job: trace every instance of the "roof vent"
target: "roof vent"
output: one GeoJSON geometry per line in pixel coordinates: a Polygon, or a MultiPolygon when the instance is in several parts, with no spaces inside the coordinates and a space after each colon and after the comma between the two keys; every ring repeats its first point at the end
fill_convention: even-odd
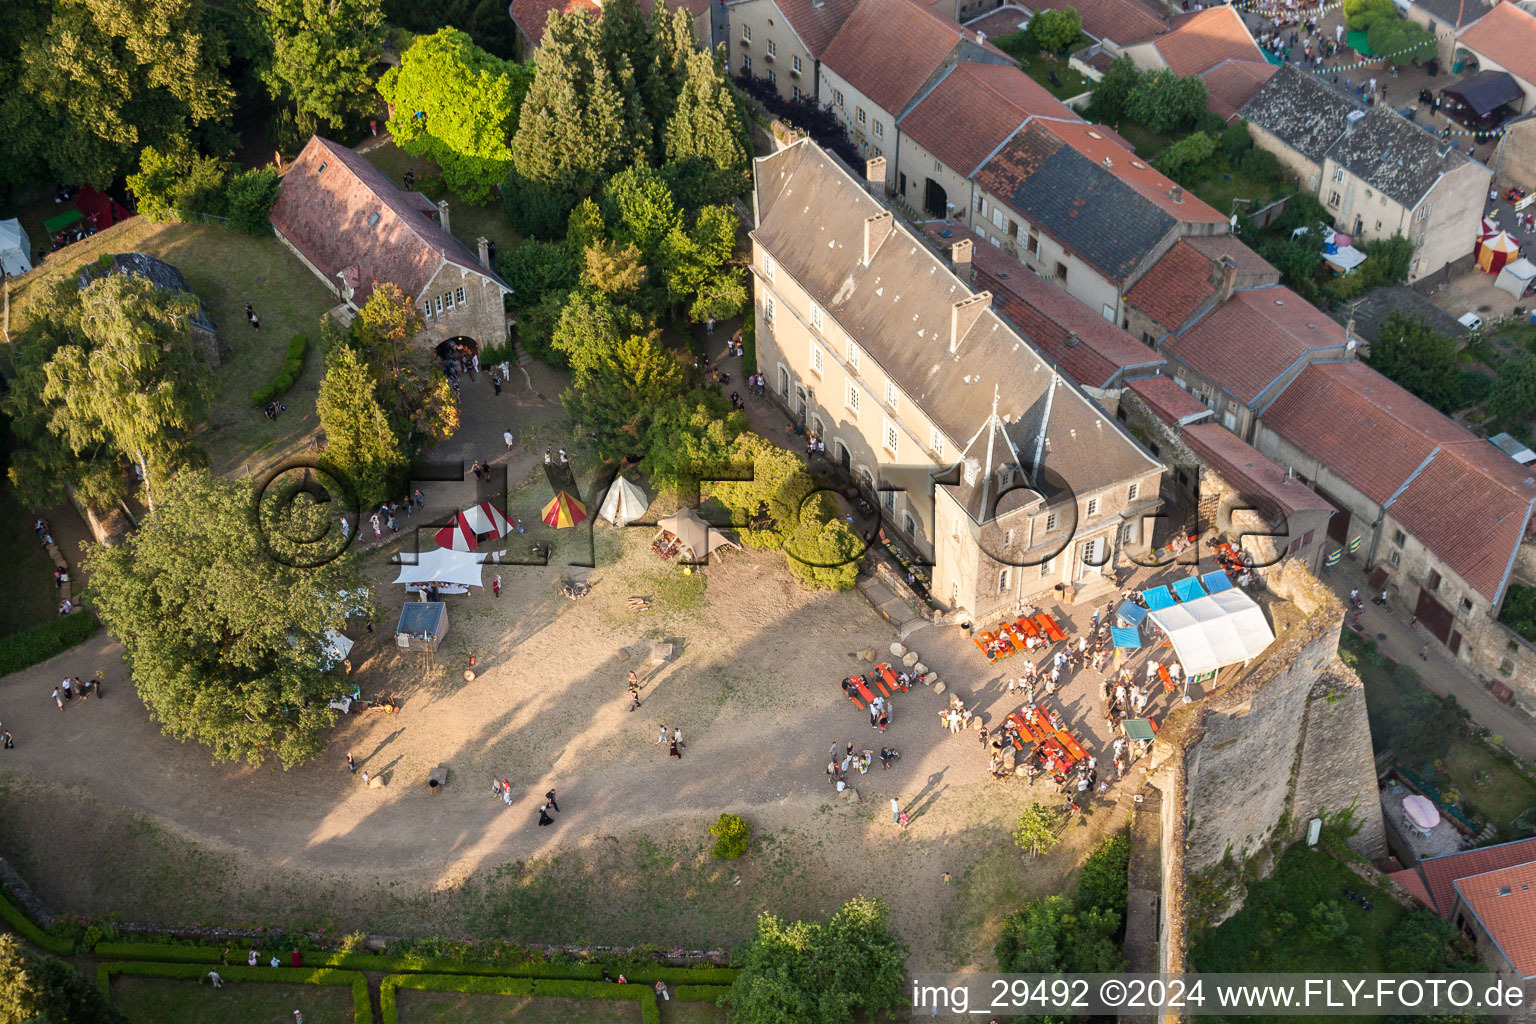
{"type": "Polygon", "coordinates": [[[1366,112],[1362,110],[1354,110],[1349,113],[1346,118],[1346,131],[1352,131],[1356,124],[1366,116],[1366,112]]]}
{"type": "Polygon", "coordinates": [[[1306,325],[1307,329],[1316,330],[1317,328],[1317,324],[1309,321],[1306,325]]]}
{"type": "Polygon", "coordinates": [[[1080,337],[1076,331],[1069,331],[1065,339],[1065,345],[1068,347],[1074,347],[1078,345],[1080,341],[1080,337]]]}
{"type": "Polygon", "coordinates": [[[1107,156],[1103,158],[1102,164],[1106,168],[1113,168],[1113,162],[1110,157],[1107,156]]]}
{"type": "Polygon", "coordinates": [[[978,44],[985,45],[987,38],[985,31],[977,30],[976,35],[978,44]]]}
{"type": "Polygon", "coordinates": [[[378,211],[374,211],[367,219],[367,225],[370,227],[376,226],[380,219],[380,214],[378,211]]]}
{"type": "Polygon", "coordinates": [[[1284,304],[1283,300],[1277,299],[1273,301],[1276,306],[1283,306],[1284,304]]]}

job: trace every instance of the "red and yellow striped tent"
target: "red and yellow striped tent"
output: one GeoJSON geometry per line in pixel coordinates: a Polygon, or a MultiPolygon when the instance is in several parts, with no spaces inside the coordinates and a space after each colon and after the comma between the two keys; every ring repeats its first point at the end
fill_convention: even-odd
{"type": "Polygon", "coordinates": [[[543,508],[541,518],[544,523],[558,529],[576,526],[587,518],[587,512],[583,503],[565,491],[561,491],[543,508]]]}

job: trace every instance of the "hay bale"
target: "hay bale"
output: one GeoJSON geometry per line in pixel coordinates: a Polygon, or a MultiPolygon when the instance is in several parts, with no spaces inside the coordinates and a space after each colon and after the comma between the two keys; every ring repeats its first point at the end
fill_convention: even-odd
{"type": "Polygon", "coordinates": [[[907,649],[899,642],[893,642],[889,648],[892,655],[899,658],[907,653],[907,649]]]}
{"type": "Polygon", "coordinates": [[[902,659],[903,664],[908,667],[915,665],[918,662],[919,658],[916,652],[909,651],[902,659]]]}

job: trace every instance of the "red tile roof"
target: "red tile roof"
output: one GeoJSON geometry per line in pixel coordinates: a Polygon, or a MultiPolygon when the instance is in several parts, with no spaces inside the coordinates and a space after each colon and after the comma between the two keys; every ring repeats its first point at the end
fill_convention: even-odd
{"type": "Polygon", "coordinates": [[[1388,874],[1388,878],[1400,885],[1416,898],[1433,909],[1433,901],[1425,882],[1418,872],[1417,868],[1410,868],[1388,874]]]}
{"type": "Polygon", "coordinates": [[[1341,358],[1347,340],[1341,327],[1289,289],[1274,287],[1241,291],[1189,328],[1164,342],[1165,351],[1247,406],[1255,403],[1278,379],[1313,352],[1336,347],[1341,358]]]}
{"type": "Polygon", "coordinates": [[[1280,272],[1233,234],[1219,235],[1196,235],[1183,238],[1183,243],[1191,246],[1213,260],[1223,256],[1229,256],[1234,259],[1240,280],[1245,276],[1261,276],[1271,279],[1264,283],[1279,283],[1280,272]]]}
{"type": "Polygon", "coordinates": [[[1169,330],[1176,330],[1183,326],[1198,309],[1217,292],[1211,278],[1215,262],[1182,239],[1149,269],[1125,295],[1125,302],[1149,316],[1169,330]]]}
{"type": "Polygon", "coordinates": [[[1135,0],[1062,0],[1046,0],[1038,4],[1039,9],[1060,9],[1070,6],[1077,9],[1081,17],[1084,32],[1100,40],[1107,39],[1122,46],[1145,42],[1170,31],[1168,22],[1148,5],[1135,0]]]}
{"type": "Polygon", "coordinates": [[[1081,384],[1093,387],[1107,387],[1129,369],[1162,366],[1162,355],[1139,343],[1113,323],[1104,319],[1062,288],[1046,281],[959,223],[929,222],[925,226],[931,238],[943,248],[965,238],[973,241],[973,266],[977,273],[976,286],[993,292],[993,306],[1069,377],[1081,384]],[[1067,344],[1074,333],[1077,342],[1067,344]]]}
{"type": "Polygon", "coordinates": [[[818,60],[861,0],[774,0],[775,4],[813,58],[818,60]]]}
{"type": "Polygon", "coordinates": [[[1177,220],[1184,223],[1226,223],[1229,216],[1216,210],[1191,193],[1179,190],[1180,198],[1176,201],[1173,197],[1176,184],[1139,158],[1120,136],[1104,126],[1089,124],[1078,119],[1070,122],[1042,121],[1042,126],[1086,158],[1103,167],[1121,181],[1177,220]]]}
{"type": "Polygon", "coordinates": [[[510,17],[528,40],[530,47],[536,49],[540,44],[545,31],[548,16],[555,12],[565,13],[584,12],[596,18],[601,15],[601,6],[593,0],[511,0],[508,11],[510,17]]]}
{"type": "Polygon", "coordinates": [[[1503,2],[1474,24],[1462,31],[1458,43],[1480,54],[1531,85],[1536,85],[1536,16],[1527,13],[1511,2],[1503,2]]]}
{"type": "Polygon", "coordinates": [[[935,157],[964,177],[970,177],[979,167],[1030,115],[1076,120],[1078,116],[1017,67],[963,62],[954,65],[944,76],[899,122],[900,128],[935,157]]]}
{"type": "Polygon", "coordinates": [[[1303,511],[1334,511],[1335,507],[1325,499],[1221,425],[1214,423],[1197,423],[1182,428],[1180,437],[1206,465],[1213,469],[1246,500],[1253,502],[1271,522],[1281,516],[1303,511]]]}
{"type": "Polygon", "coordinates": [[[1026,9],[1009,4],[998,8],[978,17],[965,22],[964,26],[967,30],[984,33],[989,39],[1021,31],[1032,17],[1026,9]]]}
{"type": "Polygon", "coordinates": [[[1262,85],[1279,70],[1276,65],[1248,60],[1229,58],[1200,74],[1207,84],[1209,110],[1228,121],[1237,117],[1239,109],[1253,97],[1262,85]]]}
{"type": "Polygon", "coordinates": [[[1177,430],[1182,424],[1213,416],[1213,411],[1166,376],[1158,375],[1136,379],[1127,385],[1147,406],[1150,411],[1167,425],[1177,430]]]}
{"type": "MultiPolygon", "coordinates": [[[[952,20],[912,0],[861,0],[823,53],[822,63],[888,113],[899,116],[933,75],[965,42],[976,43],[975,32],[966,32],[952,20]]],[[[984,48],[1003,61],[1012,60],[987,43],[984,48]]]]}
{"type": "Polygon", "coordinates": [[[1419,875],[1431,898],[1426,902],[1444,918],[1449,919],[1454,909],[1455,899],[1454,881],[1518,865],[1536,862],[1536,838],[1529,838],[1422,860],[1416,869],[1408,869],[1419,875]]]}
{"type": "Polygon", "coordinates": [[[1455,887],[1465,903],[1473,910],[1483,927],[1522,978],[1536,977],[1536,862],[1529,862],[1456,880],[1455,887]]]}
{"type": "Polygon", "coordinates": [[[503,283],[497,276],[480,265],[475,253],[439,226],[429,213],[436,208],[420,194],[403,191],[361,154],[315,135],[283,176],[270,216],[273,227],[330,280],[345,272],[358,286],[351,299],[359,306],[365,303],[375,283],[392,282],[413,298],[418,298],[445,262],[503,283]]]}
{"type": "Polygon", "coordinates": [[[1172,31],[1156,40],[1154,45],[1170,69],[1179,75],[1196,75],[1229,58],[1265,64],[1265,58],[1235,9],[1223,5],[1174,18],[1172,31]]]}

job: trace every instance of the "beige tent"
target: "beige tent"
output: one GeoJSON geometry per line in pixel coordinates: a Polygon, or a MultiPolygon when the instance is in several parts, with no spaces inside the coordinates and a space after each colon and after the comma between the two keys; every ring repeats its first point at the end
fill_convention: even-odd
{"type": "Polygon", "coordinates": [[[675,536],[695,560],[703,559],[707,555],[727,546],[740,549],[740,545],[726,537],[720,530],[707,524],[690,508],[685,506],[674,515],[661,520],[658,525],[661,532],[675,536]]]}
{"type": "Polygon", "coordinates": [[[616,477],[609,489],[599,511],[599,516],[616,526],[625,526],[630,522],[642,517],[649,505],[649,500],[641,488],[624,477],[616,477]]]}

